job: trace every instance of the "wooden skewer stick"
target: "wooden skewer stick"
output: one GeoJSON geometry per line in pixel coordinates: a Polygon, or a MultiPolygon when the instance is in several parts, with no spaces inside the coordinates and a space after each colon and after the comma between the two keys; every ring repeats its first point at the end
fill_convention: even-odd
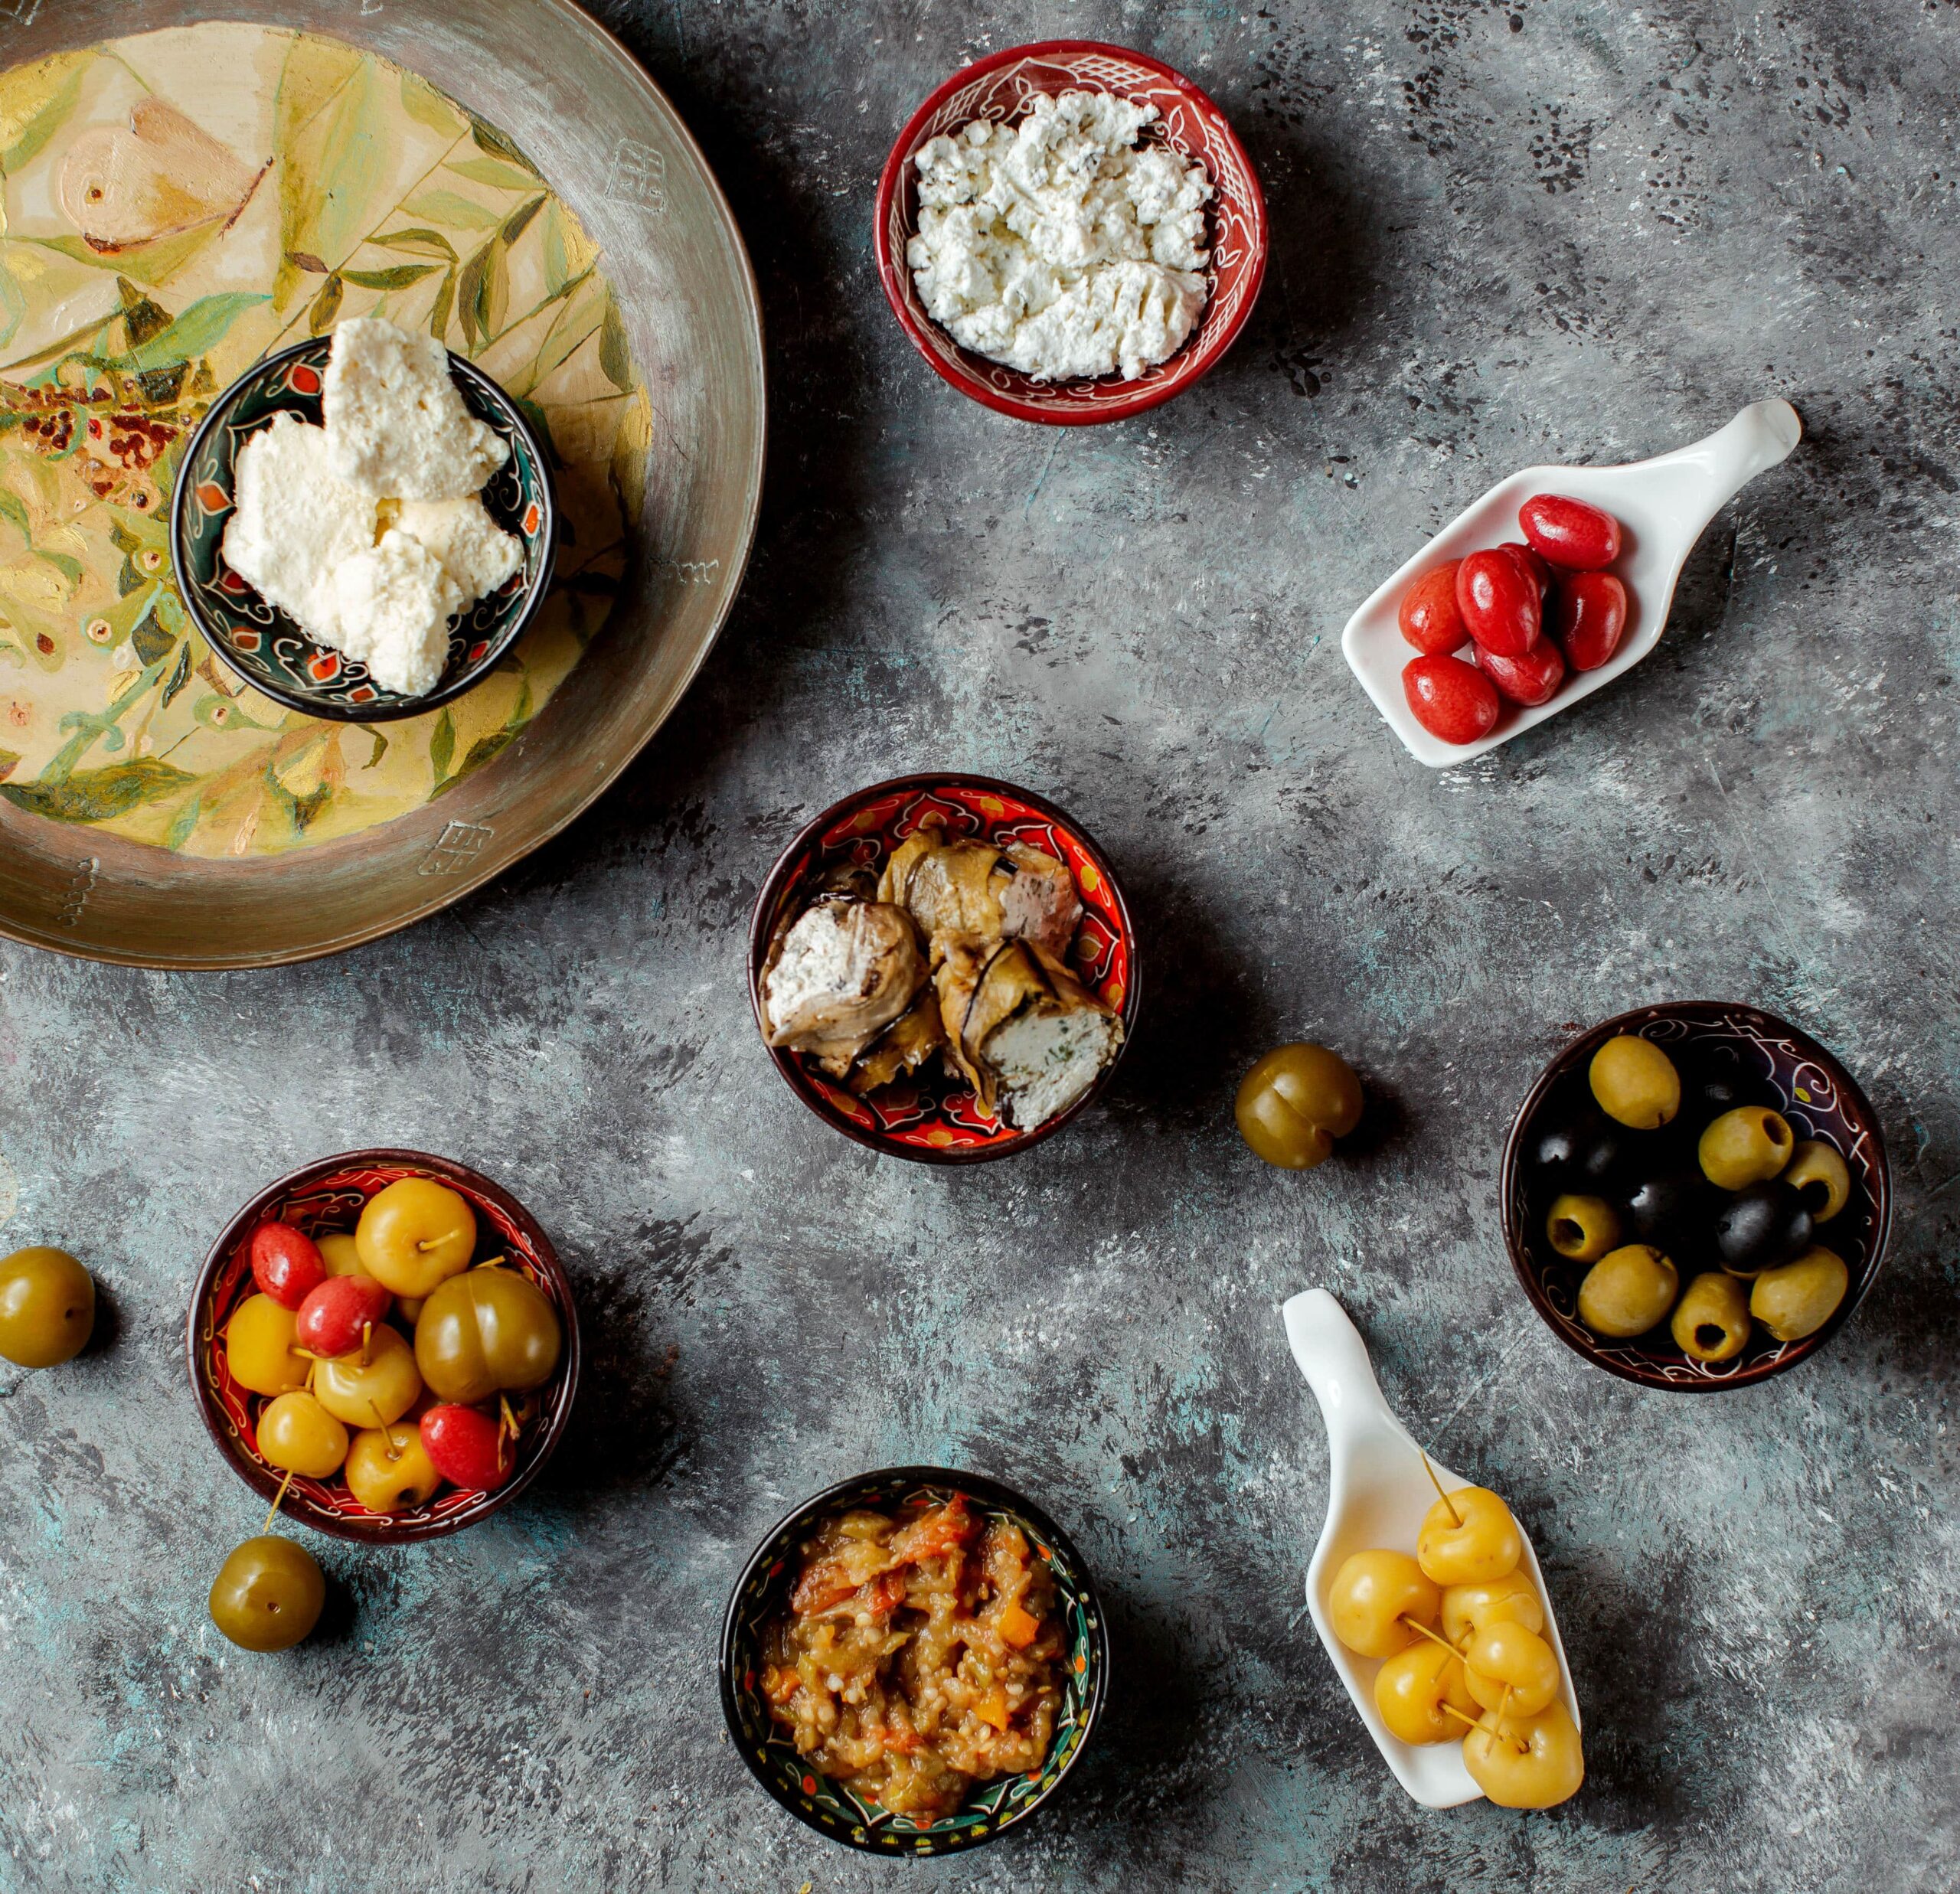
{"type": "Polygon", "coordinates": [[[289,1487],[294,1477],[293,1471],[288,1469],[275,1496],[261,1529],[262,1534],[269,1532],[289,1487]]]}
{"type": "Polygon", "coordinates": [[[1464,1523],[1464,1520],[1442,1487],[1432,1466],[1428,1460],[1426,1454],[1418,1449],[1426,1470],[1442,1502],[1454,1523],[1459,1527],[1464,1523]]]}

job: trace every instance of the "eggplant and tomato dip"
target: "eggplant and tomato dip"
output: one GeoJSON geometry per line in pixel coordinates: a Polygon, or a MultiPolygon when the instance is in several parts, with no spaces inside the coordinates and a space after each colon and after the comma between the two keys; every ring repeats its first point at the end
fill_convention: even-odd
{"type": "Polygon", "coordinates": [[[1062,1693],[1064,1640],[1051,1573],[1014,1523],[975,1517],[962,1494],[893,1517],[872,1510],[850,1510],[825,1518],[803,1546],[786,1610],[765,1631],[761,1685],[772,1715],[812,1768],[893,1812],[929,1822],[956,1811],[975,1784],[1039,1768],[1050,1748],[1062,1693]]]}

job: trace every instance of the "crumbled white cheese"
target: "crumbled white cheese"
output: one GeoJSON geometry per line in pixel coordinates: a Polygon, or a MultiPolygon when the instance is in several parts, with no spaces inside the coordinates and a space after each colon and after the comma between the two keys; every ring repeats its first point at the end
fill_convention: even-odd
{"type": "Polygon", "coordinates": [[[374,680],[387,690],[419,696],[433,689],[446,668],[451,619],[462,603],[462,593],[435,554],[398,527],[388,530],[377,545],[341,563],[335,573],[339,648],[364,664],[374,680]]]}
{"type": "Polygon", "coordinates": [[[477,496],[440,501],[403,501],[394,524],[433,554],[469,602],[488,595],[505,583],[524,562],[522,542],[497,526],[477,496]]]}
{"type": "Polygon", "coordinates": [[[222,549],[225,561],[271,604],[286,612],[318,640],[334,642],[337,605],[334,573],[342,561],[373,547],[377,511],[376,498],[345,484],[336,475],[325,433],[283,411],[243,444],[237,457],[235,508],[224,531],[222,549]]]}
{"type": "Polygon", "coordinates": [[[988,1035],[984,1054],[997,1074],[1001,1113],[1016,1129],[1030,1130],[1044,1123],[1077,1099],[1115,1053],[1119,1034],[1115,1018],[1093,1007],[1056,1013],[1028,1007],[988,1035]]]}
{"type": "Polygon", "coordinates": [[[764,1009],[771,1045],[792,1047],[834,1060],[839,1075],[880,1030],[905,1010],[926,976],[913,923],[903,910],[888,903],[825,898],[806,909],[789,929],[763,981],[764,1009]]]}
{"type": "Polygon", "coordinates": [[[469,413],[453,381],[446,348],[433,338],[375,318],[355,318],[337,327],[323,390],[324,420],[340,476],[350,484],[405,501],[462,498],[475,494],[508,457],[508,448],[495,432],[469,413]]]}
{"type": "Polygon", "coordinates": [[[1198,322],[1208,292],[1204,207],[1213,190],[1204,168],[1162,145],[1137,145],[1138,133],[1160,116],[1155,107],[1105,93],[1074,91],[1035,98],[1027,116],[1013,128],[977,119],[956,135],[932,139],[917,153],[920,212],[906,256],[927,311],[963,345],[1042,380],[1121,374],[1132,377],[1175,352],[1198,322]]]}

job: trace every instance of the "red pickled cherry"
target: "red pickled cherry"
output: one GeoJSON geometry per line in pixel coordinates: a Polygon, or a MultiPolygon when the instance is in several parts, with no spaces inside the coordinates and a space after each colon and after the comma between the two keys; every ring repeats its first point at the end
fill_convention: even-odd
{"type": "Polygon", "coordinates": [[[423,1448],[436,1471],[453,1484],[466,1490],[489,1491],[502,1485],[514,1469],[514,1452],[508,1449],[500,1424],[472,1407],[445,1403],[429,1409],[419,1424],[423,1448]]]}
{"type": "Polygon", "coordinates": [[[293,1226],[270,1221],[260,1226],[253,1233],[250,1248],[250,1267],[257,1287],[282,1306],[296,1311],[311,1291],[327,1277],[324,1259],[312,1239],[293,1226]]]}
{"type": "Polygon", "coordinates": [[[1508,658],[1479,648],[1475,655],[1478,665],[1489,676],[1501,696],[1515,704],[1528,707],[1548,702],[1565,678],[1567,665],[1559,647],[1552,638],[1544,638],[1521,657],[1508,658]]]}
{"type": "Polygon", "coordinates": [[[1610,573],[1589,571],[1573,573],[1561,580],[1551,609],[1553,634],[1574,671],[1586,671],[1601,668],[1614,655],[1628,621],[1628,599],[1622,580],[1610,573]]]}
{"type": "Polygon", "coordinates": [[[1447,655],[1430,654],[1411,660],[1402,673],[1406,697],[1413,714],[1424,729],[1445,742],[1465,745],[1481,738],[1494,724],[1501,707],[1498,695],[1490,679],[1472,665],[1447,655]]]}
{"type": "Polygon", "coordinates": [[[306,1295],[299,1310],[296,1322],[296,1344],[318,1356],[335,1357],[348,1354],[361,1345],[364,1329],[382,1321],[390,1305],[390,1295],[380,1283],[365,1275],[328,1276],[306,1295]]]}
{"type": "Polygon", "coordinates": [[[1587,570],[1603,568],[1618,557],[1622,545],[1620,523],[1602,510],[1568,496],[1547,494],[1531,496],[1519,509],[1519,522],[1530,545],[1552,565],[1569,570],[1587,570]]]}
{"type": "Polygon", "coordinates": [[[1521,656],[1539,640],[1542,622],[1540,602],[1534,581],[1511,554],[1498,548],[1471,554],[1462,563],[1457,575],[1457,602],[1465,625],[1478,645],[1504,656],[1521,656]]]}
{"type": "Polygon", "coordinates": [[[1456,577],[1460,561],[1452,560],[1422,575],[1413,583],[1402,598],[1398,615],[1400,629],[1406,642],[1421,651],[1431,654],[1454,652],[1470,639],[1456,600],[1456,577]]]}
{"type": "Polygon", "coordinates": [[[1551,584],[1551,570],[1544,559],[1528,544],[1521,542],[1504,542],[1497,549],[1511,555],[1527,572],[1536,585],[1541,604],[1551,584]]]}

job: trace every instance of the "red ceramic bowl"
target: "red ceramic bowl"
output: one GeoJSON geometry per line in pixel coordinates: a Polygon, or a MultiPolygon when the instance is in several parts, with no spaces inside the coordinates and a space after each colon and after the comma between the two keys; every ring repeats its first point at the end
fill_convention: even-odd
{"type": "MultiPolygon", "coordinates": [[[[1548,1066],[1518,1110],[1501,1159],[1501,1213],[1514,1269],[1535,1309],[1563,1343],[1598,1367],[1638,1385],[1674,1392],[1711,1393],[1751,1385],[1792,1368],[1824,1348],[1849,1320],[1880,1272],[1890,1235],[1890,1174],[1877,1115],[1861,1090],[1829,1051],[1797,1027],[1752,1007],[1728,1002],[1688,1001],[1653,1004],[1607,1020],[1578,1037],[1548,1066]],[[1717,1365],[1694,1361],[1677,1348],[1664,1322],[1648,1334],[1628,1340],[1596,1336],[1577,1318],[1577,1293],[1587,1266],[1560,1256],[1544,1236],[1545,1193],[1530,1177],[1524,1155],[1541,1126],[1590,1097],[1586,1075],[1593,1054],[1605,1040],[1625,1033],[1649,1038],[1678,1061],[1720,1049],[1790,1122],[1799,1139],[1821,1138],[1844,1157],[1852,1184],[1845,1208],[1818,1229],[1815,1240],[1842,1256],[1851,1278],[1844,1299],[1829,1321],[1809,1337],[1780,1344],[1755,1324],[1749,1347],[1733,1360],[1717,1365]]],[[[1684,1288],[1692,1269],[1681,1269],[1684,1288]]]]}
{"type": "Polygon", "coordinates": [[[1250,161],[1223,114],[1201,90],[1172,69],[1143,54],[1108,44],[1071,40],[1044,42],[997,52],[954,74],[924,102],[900,134],[881,175],[874,220],[879,273],[890,302],[913,344],[935,371],[962,393],[1001,413],[1041,423],[1077,425],[1119,420],[1156,406],[1191,385],[1223,354],[1246,323],[1266,267],[1268,240],[1264,200],[1250,161]],[[1024,116],[1031,96],[1073,90],[1114,93],[1156,106],[1161,117],[1147,132],[1204,165],[1215,189],[1209,208],[1212,290],[1199,324],[1178,353],[1139,377],[1042,383],[962,348],[925,311],[905,256],[918,222],[916,153],[928,140],[980,118],[1007,122],[1024,116]]]}
{"type": "Polygon", "coordinates": [[[366,1200],[387,1184],[407,1175],[433,1177],[466,1197],[479,1219],[478,1251],[486,1256],[500,1251],[550,1295],[563,1326],[564,1349],[556,1376],[541,1389],[542,1407],[518,1438],[516,1470],[495,1492],[469,1492],[446,1486],[426,1507],[381,1516],[362,1507],[338,1476],[326,1481],[294,1477],[280,1509],[283,1516],[341,1539],[375,1545],[400,1545],[443,1536],[478,1522],[513,1500],[534,1478],[562,1436],[576,1395],[581,1357],[578,1322],[567,1276],[544,1230],[521,1203],[494,1182],[459,1163],[410,1150],[377,1149],[341,1154],[309,1163],[265,1188],[231,1220],[211,1248],[191,1298],[188,1338],[189,1374],[207,1431],[237,1474],[270,1504],[285,1475],[259,1456],[254,1436],[259,1398],[232,1381],[217,1338],[235,1306],[256,1291],[248,1256],[250,1235],[264,1220],[290,1221],[312,1235],[352,1229],[366,1200]]]}
{"type": "MultiPolygon", "coordinates": [[[[1134,1034],[1141,985],[1134,929],[1121,890],[1102,852],[1082,828],[1052,804],[1026,790],[983,777],[927,772],[878,783],[837,803],[807,825],[783,852],[762,887],[753,914],[749,952],[750,995],[760,1031],[764,1030],[760,979],[778,929],[792,923],[825,873],[844,864],[876,868],[929,815],[942,819],[949,835],[1031,844],[1067,863],[1085,910],[1069,956],[1072,971],[1122,1018],[1125,1049],[1134,1034]]],[[[1011,1155],[1045,1139],[1088,1107],[1109,1083],[1122,1050],[1074,1103],[1032,1131],[1018,1132],[985,1115],[970,1089],[939,1079],[891,1085],[863,1099],[831,1082],[795,1052],[769,1048],[769,1056],[796,1095],[831,1127],[874,1151],[917,1161],[943,1164],[972,1163],[1011,1155]]]]}

